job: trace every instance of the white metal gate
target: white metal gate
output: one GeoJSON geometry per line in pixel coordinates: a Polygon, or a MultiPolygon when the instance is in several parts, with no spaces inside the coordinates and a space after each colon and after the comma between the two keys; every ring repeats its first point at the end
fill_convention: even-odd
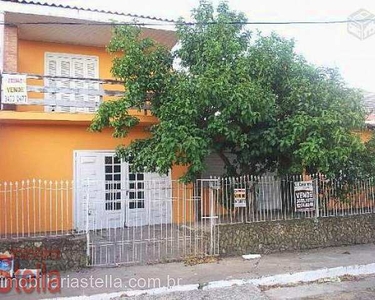
{"type": "Polygon", "coordinates": [[[89,263],[93,266],[105,266],[109,265],[163,262],[182,259],[190,256],[213,255],[218,254],[218,237],[216,225],[217,216],[216,197],[215,187],[216,179],[199,180],[192,184],[184,184],[166,177],[147,174],[141,184],[128,178],[120,182],[114,181],[95,181],[88,179],[82,191],[86,199],[90,199],[90,203],[86,203],[87,220],[85,222],[87,231],[89,263]],[[110,206],[122,211],[120,218],[111,218],[111,214],[102,213],[111,201],[110,206]],[[140,190],[143,194],[138,197],[129,197],[130,193],[138,193],[140,190]],[[92,197],[90,193],[99,194],[104,195],[104,198],[92,197]],[[133,214],[132,222],[127,222],[128,217],[133,214]],[[105,208],[91,210],[89,206],[105,208]],[[145,213],[136,208],[145,208],[145,213]],[[105,191],[100,191],[103,187],[105,191]]]}

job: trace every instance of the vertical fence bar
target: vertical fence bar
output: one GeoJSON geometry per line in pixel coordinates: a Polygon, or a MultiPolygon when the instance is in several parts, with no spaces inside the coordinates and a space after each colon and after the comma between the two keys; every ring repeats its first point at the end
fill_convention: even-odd
{"type": "Polygon", "coordinates": [[[15,183],[15,190],[14,190],[16,201],[16,233],[18,239],[20,233],[19,228],[19,192],[18,194],[19,188],[19,184],[17,180],[15,183]]]}
{"type": "MultiPolygon", "coordinates": [[[[3,186],[0,182],[0,200],[4,201],[4,206],[3,210],[4,218],[4,238],[6,238],[8,234],[8,229],[7,227],[8,219],[7,217],[9,213],[11,217],[12,212],[10,208],[7,204],[7,182],[5,182],[3,186]]],[[[1,234],[0,236],[1,238],[1,234]]]]}
{"type": "Polygon", "coordinates": [[[64,183],[61,179],[60,184],[60,200],[61,204],[60,211],[60,215],[61,219],[59,223],[60,223],[60,232],[61,234],[64,230],[64,197],[64,183]]]}
{"type": "MultiPolygon", "coordinates": [[[[36,210],[36,180],[34,179],[32,180],[33,190],[33,197],[32,195],[33,201],[33,231],[34,237],[36,234],[36,225],[37,221],[36,210]]],[[[39,217],[40,219],[40,214],[39,217]]]]}
{"type": "Polygon", "coordinates": [[[86,219],[86,231],[87,249],[87,257],[93,257],[91,256],[90,255],[90,240],[89,223],[89,201],[90,197],[89,188],[89,179],[87,179],[87,183],[86,198],[86,216],[84,216],[86,219]]]}
{"type": "Polygon", "coordinates": [[[22,230],[21,232],[21,236],[24,237],[25,233],[25,213],[25,182],[23,179],[21,182],[21,190],[20,188],[21,196],[21,226],[22,230]]]}
{"type": "Polygon", "coordinates": [[[320,217],[319,204],[319,193],[318,188],[319,190],[318,183],[318,179],[316,178],[317,179],[313,179],[313,184],[315,196],[315,200],[316,210],[315,218],[318,219],[320,217]]]}
{"type": "Polygon", "coordinates": [[[24,229],[24,231],[25,235],[30,236],[30,195],[29,190],[30,184],[29,180],[26,180],[26,187],[24,187],[24,192],[26,200],[26,212],[24,210],[23,214],[23,218],[27,218],[27,229],[24,229]],[[26,213],[26,217],[25,214],[25,212],[26,213]]]}
{"type": "MultiPolygon", "coordinates": [[[[65,182],[66,190],[66,197],[65,195],[66,203],[66,229],[67,233],[71,232],[72,234],[73,230],[73,226],[71,224],[70,217],[71,219],[74,212],[72,211],[69,219],[69,210],[70,209],[69,202],[70,197],[69,196],[69,189],[70,191],[69,185],[69,181],[67,181],[65,182]]],[[[72,207],[74,207],[73,205],[72,207]]]]}

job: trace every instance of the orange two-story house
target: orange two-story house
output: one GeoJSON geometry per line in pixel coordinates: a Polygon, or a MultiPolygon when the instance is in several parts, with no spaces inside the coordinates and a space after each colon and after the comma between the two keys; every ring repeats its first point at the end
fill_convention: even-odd
{"type": "MultiPolygon", "coordinates": [[[[148,111],[134,111],[141,121],[124,140],[114,139],[109,130],[101,133],[88,132],[88,127],[101,102],[121,96],[123,85],[111,77],[111,57],[105,49],[110,40],[114,22],[121,23],[132,22],[135,18],[142,23],[152,23],[152,27],[143,27],[143,34],[170,48],[176,44],[176,36],[174,32],[163,27],[168,21],[149,17],[131,15],[122,13],[43,3],[38,1],[0,1],[0,65],[3,81],[13,75],[26,77],[27,83],[27,101],[11,103],[2,101],[0,113],[0,182],[15,182],[29,179],[36,184],[41,180],[56,180],[73,181],[72,196],[71,202],[56,203],[56,214],[58,218],[59,229],[82,228],[86,225],[84,216],[87,212],[81,202],[85,197],[82,193],[86,180],[91,181],[93,186],[89,201],[97,205],[90,209],[99,210],[101,215],[110,215],[112,220],[123,219],[126,210],[126,225],[149,223],[158,223],[168,215],[156,214],[153,219],[146,218],[152,206],[148,201],[143,181],[152,180],[171,181],[180,177],[184,170],[183,166],[174,168],[167,177],[156,174],[135,174],[130,171],[128,163],[119,161],[114,156],[114,149],[119,143],[128,144],[134,139],[146,137],[145,127],[158,121],[148,111]],[[109,181],[119,181],[119,185],[104,185],[109,181]],[[64,211],[61,217],[57,210],[64,211]]],[[[14,231],[27,214],[26,205],[30,204],[25,202],[23,214],[15,213],[15,208],[8,205],[8,209],[3,210],[3,229],[14,231]],[[4,219],[10,214],[15,215],[12,221],[4,219]]],[[[9,200],[11,196],[3,186],[3,202],[5,196],[9,200]]],[[[157,195],[165,192],[163,188],[153,187],[157,195]]],[[[41,230],[31,224],[26,230],[41,230]]],[[[34,211],[32,222],[37,222],[38,216],[34,211]]]]}

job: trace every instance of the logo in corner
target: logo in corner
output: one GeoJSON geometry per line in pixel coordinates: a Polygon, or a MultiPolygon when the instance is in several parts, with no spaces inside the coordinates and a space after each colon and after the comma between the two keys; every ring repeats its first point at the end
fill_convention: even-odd
{"type": "Polygon", "coordinates": [[[375,34],[375,15],[364,9],[360,9],[349,16],[347,29],[349,33],[361,40],[364,40],[375,34]]]}

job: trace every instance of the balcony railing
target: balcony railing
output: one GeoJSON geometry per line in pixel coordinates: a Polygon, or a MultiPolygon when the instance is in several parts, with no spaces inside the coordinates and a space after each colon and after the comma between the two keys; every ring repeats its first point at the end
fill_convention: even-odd
{"type": "Polygon", "coordinates": [[[124,96],[123,86],[123,82],[109,79],[80,78],[59,76],[52,76],[32,74],[10,73],[2,73],[0,82],[1,86],[1,110],[32,111],[60,112],[73,113],[94,113],[98,108],[101,102],[108,98],[114,98],[124,96]]]}

